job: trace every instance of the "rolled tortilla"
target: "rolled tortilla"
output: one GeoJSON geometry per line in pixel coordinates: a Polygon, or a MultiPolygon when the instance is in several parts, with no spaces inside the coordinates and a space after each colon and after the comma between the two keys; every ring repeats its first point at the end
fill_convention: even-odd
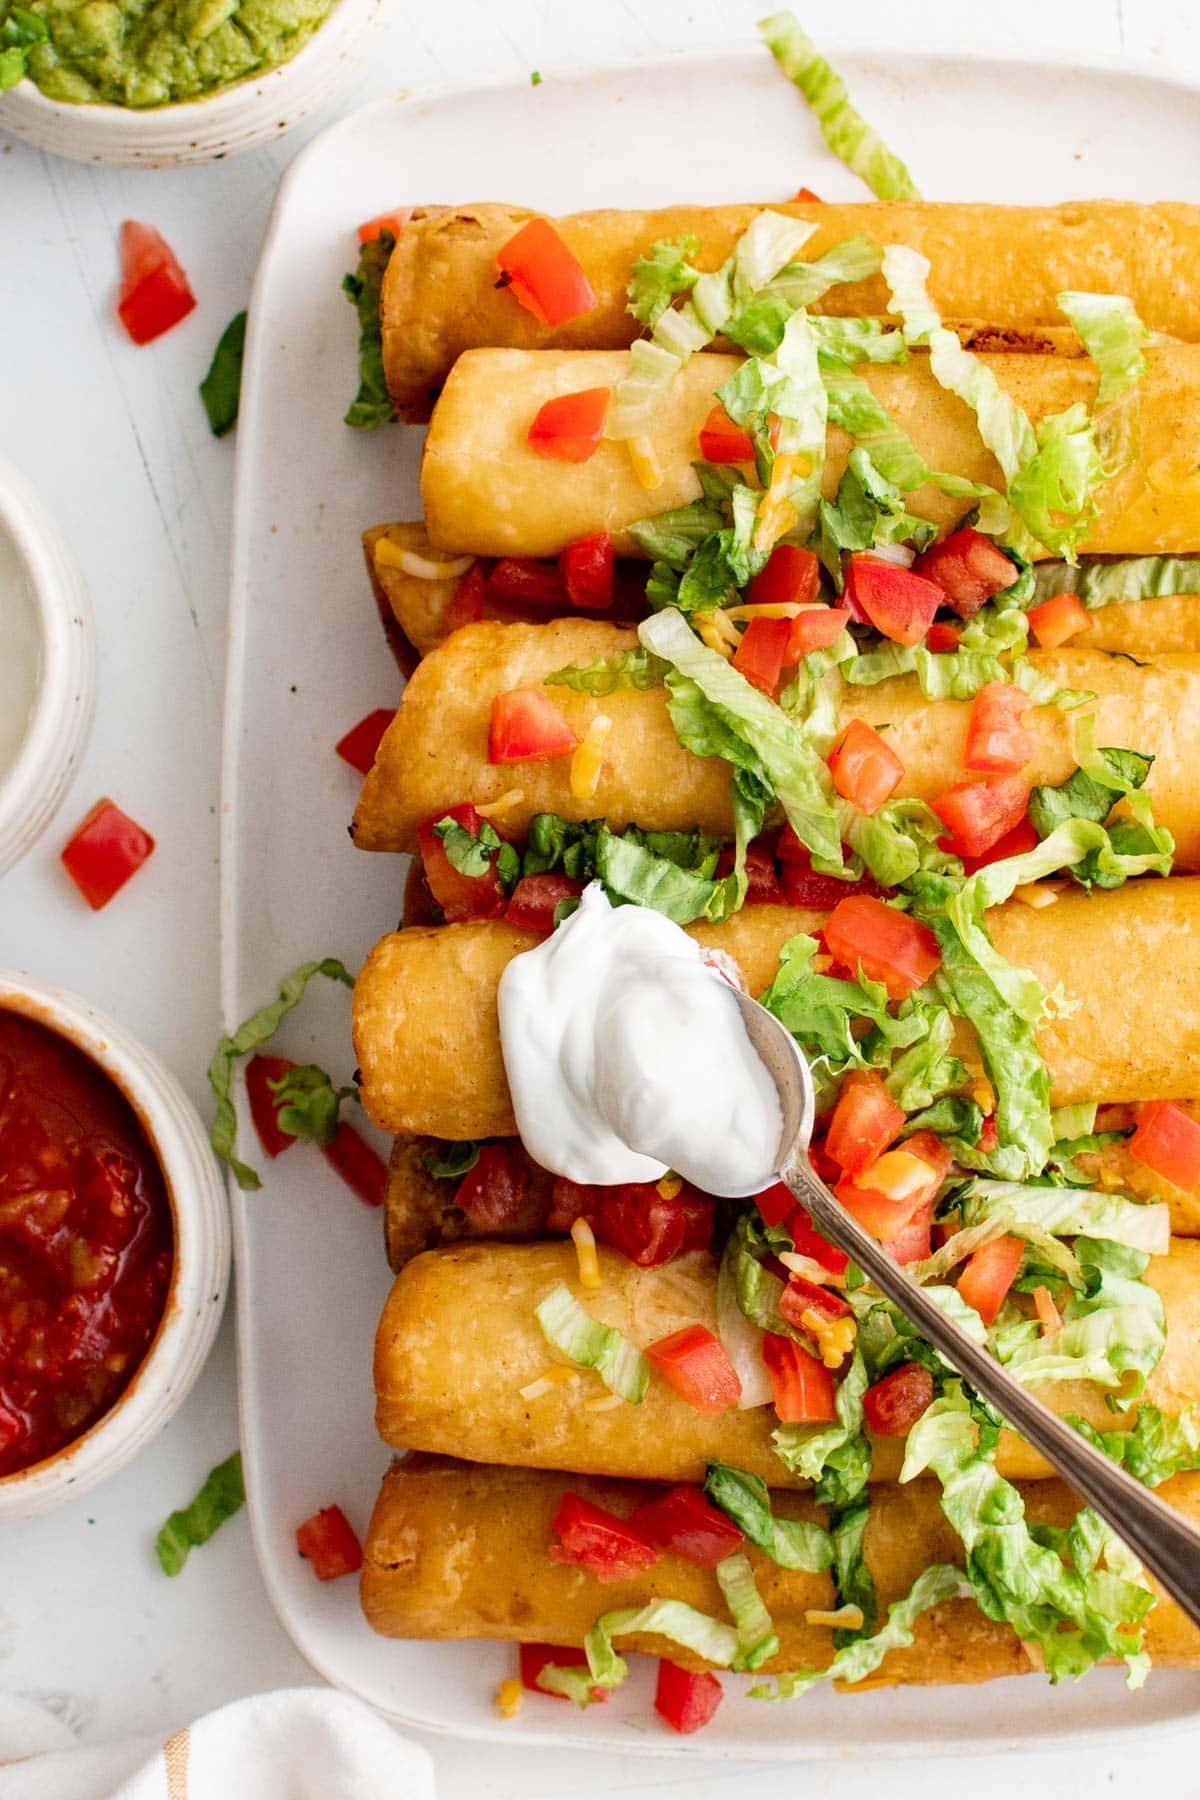
{"type": "MultiPolygon", "coordinates": [[[[600,531],[611,532],[619,556],[639,553],[627,526],[696,499],[701,491],[692,465],[714,393],[738,366],[738,359],[716,354],[695,356],[674,380],[650,440],[662,480],[649,492],[641,483],[624,444],[605,439],[586,463],[546,460],[529,449],[526,432],[543,403],[558,395],[618,383],[628,367],[628,352],[481,349],[465,352],[452,369],[428,429],[421,474],[422,503],[431,539],[446,550],[488,555],[556,555],[572,540],[600,531]]],[[[1200,547],[1200,345],[1167,345],[1149,351],[1141,393],[1140,460],[1097,492],[1097,518],[1082,549],[1095,553],[1183,553],[1200,547]]],[[[863,366],[863,376],[898,425],[912,438],[932,468],[1002,487],[1002,478],[967,405],[937,383],[920,355],[902,366],[863,366]]],[[[1098,375],[1088,360],[1010,353],[981,359],[1033,421],[1094,397],[1098,375]]],[[[957,522],[971,505],[925,486],[907,498],[909,509],[945,529],[957,522]]],[[[845,465],[850,440],[832,428],[824,466],[824,490],[831,496],[845,465]]]]}
{"type": "MultiPolygon", "coordinates": [[[[731,834],[730,766],[718,757],[698,757],[680,745],[668,713],[666,689],[622,689],[600,698],[555,684],[548,691],[580,738],[598,713],[612,720],[596,793],[585,800],[572,796],[569,757],[506,766],[488,763],[488,726],[492,699],[507,690],[541,684],[546,676],[572,664],[613,657],[637,644],[634,632],[577,618],[533,626],[485,622],[460,629],[415,671],[361,792],[352,830],[358,848],[414,851],[418,824],[465,800],[480,805],[520,793],[504,816],[505,830],[519,835],[538,812],[555,812],[576,820],[603,816],[615,830],[633,822],[649,830],[699,827],[714,834],[731,834]]],[[[1031,653],[1030,665],[1060,688],[1092,692],[1097,700],[1074,713],[1040,706],[1027,715],[1039,747],[1027,771],[1031,783],[1061,783],[1073,772],[1075,716],[1095,712],[1097,743],[1135,749],[1156,757],[1147,785],[1158,821],[1174,832],[1178,868],[1200,868],[1200,788],[1195,781],[1195,746],[1200,740],[1200,654],[1163,657],[1150,666],[1071,647],[1031,653]]],[[[838,702],[841,717],[887,726],[887,740],[906,767],[897,794],[932,799],[960,779],[970,705],[962,700],[927,701],[914,675],[867,687],[842,686],[838,702]]]]}
{"type": "MultiPolygon", "coordinates": [[[[702,1480],[708,1460],[729,1462],[779,1486],[806,1486],[783,1467],[772,1445],[775,1411],[768,1405],[705,1418],[655,1375],[637,1409],[589,1407],[607,1394],[597,1375],[581,1371],[575,1381],[556,1381],[534,1399],[522,1396],[556,1361],[535,1317],[535,1308],[559,1282],[577,1286],[578,1266],[573,1244],[567,1243],[472,1245],[429,1251],[411,1261],[395,1280],[381,1318],[375,1344],[376,1425],[388,1444],[484,1462],[674,1482],[702,1480]]],[[[641,1269],[619,1253],[600,1250],[602,1286],[581,1296],[590,1314],[643,1348],[693,1323],[716,1331],[716,1265],[707,1252],[689,1252],[658,1268],[641,1269]]],[[[1165,1355],[1147,1381],[1144,1400],[1174,1415],[1200,1400],[1200,1241],[1180,1240],[1166,1257],[1152,1259],[1146,1277],[1163,1298],[1168,1327],[1165,1355]]],[[[1059,1416],[1078,1414],[1100,1430],[1132,1425],[1137,1407],[1108,1408],[1105,1393],[1090,1383],[1072,1381],[1041,1384],[1036,1391],[1059,1416]]],[[[1010,1479],[1041,1479],[1051,1471],[1040,1455],[1007,1429],[1001,1436],[996,1465],[1010,1479]]],[[[895,1481],[904,1455],[902,1439],[876,1440],[872,1481],[895,1481]]]]}
{"type": "MultiPolygon", "coordinates": [[[[1039,208],[955,203],[772,204],[771,210],[806,219],[816,227],[802,254],[809,261],[856,234],[917,249],[931,258],[930,293],[941,314],[970,342],[1000,350],[1010,343],[1032,350],[1070,349],[1075,342],[1055,299],[1064,288],[1128,294],[1148,327],[1182,339],[1200,339],[1200,312],[1192,297],[1192,278],[1200,248],[1200,213],[1190,205],[1094,201],[1039,208]]],[[[721,263],[761,207],[757,204],[591,212],[556,219],[555,227],[579,260],[597,298],[594,309],[558,328],[545,328],[497,282],[496,254],[535,213],[512,205],[418,208],[406,226],[386,271],[381,306],[384,365],[393,402],[403,418],[423,421],[458,355],[475,347],[616,349],[626,346],[642,329],[625,308],[632,263],[657,241],[692,234],[701,241],[695,265],[710,270],[721,263]]],[[[879,276],[831,288],[812,310],[842,315],[887,313],[888,290],[879,276]]]]}
{"type": "MultiPolygon", "coordinates": [[[[412,1257],[427,1249],[484,1237],[516,1242],[561,1235],[547,1231],[546,1220],[552,1201],[554,1177],[530,1159],[519,1139],[507,1140],[509,1152],[528,1171],[524,1206],[512,1224],[499,1229],[478,1225],[455,1202],[459,1179],[432,1176],[425,1160],[430,1153],[444,1155],[447,1147],[440,1139],[397,1137],[390,1162],[384,1210],[387,1252],[391,1268],[397,1273],[412,1257]]],[[[1165,1200],[1170,1209],[1172,1233],[1200,1237],[1200,1189],[1191,1192],[1177,1188],[1134,1158],[1123,1138],[1079,1154],[1076,1160],[1092,1182],[1109,1192],[1119,1191],[1145,1201],[1165,1200]]],[[[1133,1127],[1136,1108],[1107,1106],[1097,1121],[1097,1131],[1108,1132],[1133,1127]]],[[[1191,1117],[1200,1119],[1200,1100],[1178,1102],[1191,1117]]]]}
{"type": "MultiPolygon", "coordinates": [[[[1013,964],[1033,969],[1049,992],[1060,984],[1076,1006],[1040,1025],[1037,1040],[1053,1077],[1053,1104],[1200,1098],[1200,958],[1193,952],[1200,926],[1200,878],[1142,880],[1108,892],[1065,889],[1054,904],[1036,911],[1015,900],[987,915],[995,945],[1013,964]]],[[[354,1041],[366,1110],[377,1125],[391,1132],[425,1133],[452,1140],[516,1135],[501,1051],[495,994],[508,960],[541,941],[532,933],[500,921],[410,929],[388,935],[372,951],[359,975],[354,998],[354,1041]]],[[[723,949],[738,964],[749,991],[760,993],[775,975],[780,947],[794,934],[819,928],[823,915],[785,907],[749,905],[723,925],[695,925],[688,932],[704,945],[723,949]]],[[[967,1026],[959,1022],[959,1054],[979,1060],[967,1026]]]]}
{"type": "MultiPolygon", "coordinates": [[[[429,1639],[480,1638],[580,1646],[600,1613],[671,1597],[721,1619],[728,1615],[715,1574],[670,1554],[634,1579],[601,1585],[588,1573],[550,1559],[553,1513],[567,1490],[624,1517],[658,1491],[633,1482],[469,1464],[419,1456],[393,1466],[385,1476],[368,1530],[360,1588],[363,1609],[371,1626],[384,1636],[429,1639]]],[[[985,1619],[972,1600],[959,1599],[936,1606],[918,1620],[912,1647],[890,1652],[870,1681],[845,1690],[854,1694],[879,1685],[965,1683],[1028,1672],[1036,1666],[1009,1626],[985,1619]]],[[[905,1487],[881,1488],[874,1495],[863,1548],[883,1613],[931,1563],[962,1561],[962,1545],[940,1510],[937,1483],[921,1479],[905,1487]]],[[[747,1545],[755,1579],[780,1641],[780,1652],[764,1671],[827,1666],[833,1655],[832,1628],[806,1619],[837,1604],[831,1576],[787,1570],[747,1545]]],[[[1187,1667],[1200,1663],[1200,1630],[1162,1596],[1147,1618],[1145,1645],[1157,1665],[1187,1667]]],[[[1064,1483],[1047,1479],[1021,1488],[1029,1520],[1065,1529],[1082,1504],[1064,1483]]],[[[650,1635],[618,1638],[620,1649],[662,1655],[688,1669],[707,1666],[693,1653],[650,1635]]],[[[1184,1475],[1164,1484],[1159,1494],[1188,1517],[1200,1521],[1200,1475],[1184,1475]]],[[[826,1524],[827,1514],[806,1496],[780,1491],[772,1503],[780,1516],[826,1524]]]]}
{"type": "MultiPolygon", "coordinates": [[[[397,551],[407,550],[434,561],[441,555],[431,546],[424,523],[395,523],[371,528],[363,534],[364,555],[378,605],[389,612],[410,644],[423,656],[443,642],[449,632],[447,614],[459,579],[432,580],[407,573],[394,558],[397,551]],[[387,542],[394,550],[379,548],[387,542]]],[[[1200,652],[1200,594],[1181,594],[1105,606],[1093,611],[1086,648],[1146,658],[1173,652],[1200,652]]],[[[484,599],[484,616],[511,624],[516,615],[484,599]]],[[[645,578],[645,564],[625,564],[630,590],[636,587],[635,569],[645,578]]],[[[558,616],[575,616],[565,599],[558,616]]],[[[640,608],[617,616],[633,618],[640,616],[640,608]]]]}

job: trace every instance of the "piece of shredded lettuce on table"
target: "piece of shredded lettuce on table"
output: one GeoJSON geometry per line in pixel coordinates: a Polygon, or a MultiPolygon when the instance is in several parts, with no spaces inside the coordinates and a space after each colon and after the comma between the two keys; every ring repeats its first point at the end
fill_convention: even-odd
{"type": "Polygon", "coordinates": [[[300,965],[282,981],[278,998],[242,1022],[233,1033],[221,1037],[208,1069],[208,1080],[218,1106],[209,1132],[214,1152],[230,1167],[240,1189],[257,1191],[262,1182],[254,1170],[238,1160],[235,1154],[237,1119],[231,1093],[234,1066],[239,1060],[269,1043],[285,1017],[299,1004],[312,978],[319,975],[353,989],[354,979],[341,961],[331,957],[300,965]]]}
{"type": "Polygon", "coordinates": [[[345,424],[362,429],[373,429],[382,423],[395,420],[397,416],[389,394],[384,370],[382,348],[381,304],[383,279],[397,238],[389,231],[383,228],[376,237],[361,245],[356,270],[343,276],[342,290],[355,308],[359,327],[358,357],[360,386],[345,416],[345,424]]]}
{"type": "Polygon", "coordinates": [[[784,73],[795,84],[811,107],[830,150],[864,181],[878,200],[918,199],[920,194],[903,162],[888,148],[851,103],[844,80],[816,48],[791,11],[781,11],[760,22],[759,30],[784,73]]]}
{"type": "Polygon", "coordinates": [[[208,371],[199,385],[199,391],[213,436],[222,437],[236,426],[239,408],[247,317],[244,309],[233,317],[219,339],[208,371]]]}
{"type": "Polygon", "coordinates": [[[156,1556],[164,1574],[172,1577],[179,1574],[187,1561],[190,1550],[206,1543],[220,1527],[244,1506],[245,1496],[241,1454],[239,1450],[212,1469],[192,1501],[184,1508],[172,1512],[158,1534],[155,1545],[156,1556]]]}

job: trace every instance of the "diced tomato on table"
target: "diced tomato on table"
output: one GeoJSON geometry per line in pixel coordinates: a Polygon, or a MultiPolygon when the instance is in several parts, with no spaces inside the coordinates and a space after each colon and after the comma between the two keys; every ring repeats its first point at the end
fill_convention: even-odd
{"type": "Polygon", "coordinates": [[[155,228],[129,219],[122,224],[120,238],[121,280],[117,311],[132,341],[140,346],[154,340],[180,322],[197,304],[183,268],[163,236],[155,228]]]}
{"type": "Polygon", "coordinates": [[[97,912],[106,906],[153,853],[155,839],[107,797],[96,802],[61,851],[61,861],[88,905],[97,912]]]}
{"type": "Polygon", "coordinates": [[[693,1672],[684,1670],[664,1658],[659,1664],[655,1701],[655,1709],[674,1730],[683,1735],[693,1734],[711,1721],[723,1697],[723,1691],[718,1677],[710,1671],[693,1672]]]}
{"type": "Polygon", "coordinates": [[[339,740],[335,748],[338,756],[361,775],[366,776],[373,766],[382,740],[396,715],[395,709],[381,708],[366,715],[339,740]]]}
{"type": "Polygon", "coordinates": [[[297,1528],[296,1539],[300,1555],[309,1561],[318,1580],[329,1581],[357,1571],[362,1566],[363,1556],[358,1538],[339,1506],[334,1505],[321,1510],[297,1528]]]}

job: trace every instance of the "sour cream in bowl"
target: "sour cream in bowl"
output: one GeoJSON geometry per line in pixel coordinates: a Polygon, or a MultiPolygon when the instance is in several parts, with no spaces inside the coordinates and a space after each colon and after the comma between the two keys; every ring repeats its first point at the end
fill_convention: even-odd
{"type": "Polygon", "coordinates": [[[63,535],[26,478],[12,464],[0,459],[0,704],[0,875],[30,848],[50,822],[67,791],[80,760],[90,726],[95,701],[95,649],[89,600],[81,571],[63,535]]]}

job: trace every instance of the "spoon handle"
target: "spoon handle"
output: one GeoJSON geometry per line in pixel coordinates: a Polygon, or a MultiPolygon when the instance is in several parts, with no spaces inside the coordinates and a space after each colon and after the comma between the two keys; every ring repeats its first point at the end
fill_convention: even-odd
{"type": "Polygon", "coordinates": [[[848,1253],[881,1292],[918,1326],[925,1337],[1080,1494],[1123,1540],[1194,1623],[1200,1624],[1200,1531],[1100,1451],[1013,1378],[993,1357],[966,1335],[848,1214],[801,1154],[793,1154],[782,1172],[783,1181],[809,1211],[817,1227],[838,1247],[848,1253]]]}

